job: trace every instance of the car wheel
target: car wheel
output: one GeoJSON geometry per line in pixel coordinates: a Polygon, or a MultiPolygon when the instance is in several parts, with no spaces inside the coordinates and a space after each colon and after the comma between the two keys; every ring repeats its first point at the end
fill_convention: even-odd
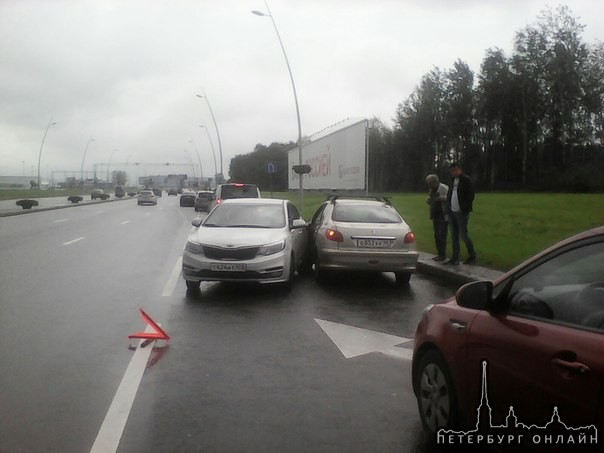
{"type": "Polygon", "coordinates": [[[317,283],[321,284],[325,282],[326,278],[326,270],[321,268],[320,264],[320,260],[318,255],[318,251],[315,249],[313,253],[313,261],[312,259],[314,269],[313,270],[314,278],[317,283]]]}
{"type": "Polygon", "coordinates": [[[186,282],[187,290],[194,291],[199,290],[200,288],[200,281],[194,281],[186,280],[186,282]]]}
{"type": "Polygon", "coordinates": [[[282,284],[283,289],[286,291],[290,291],[293,289],[295,274],[295,270],[296,265],[295,256],[292,254],[290,258],[290,267],[288,276],[287,281],[282,284]]]}
{"type": "Polygon", "coordinates": [[[410,280],[411,276],[411,272],[395,272],[396,282],[397,286],[402,286],[408,284],[410,280]]]}
{"type": "Polygon", "coordinates": [[[415,378],[416,382],[418,408],[422,423],[430,438],[433,439],[439,429],[444,428],[448,429],[456,427],[458,416],[457,399],[449,369],[441,355],[435,350],[429,350],[421,357],[415,378]]]}

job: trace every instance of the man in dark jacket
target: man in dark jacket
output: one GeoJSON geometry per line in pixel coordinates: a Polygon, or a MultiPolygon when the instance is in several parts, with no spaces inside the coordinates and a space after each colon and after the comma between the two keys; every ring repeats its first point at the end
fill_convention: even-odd
{"type": "Polygon", "coordinates": [[[461,166],[457,163],[450,164],[450,172],[453,179],[448,191],[447,198],[449,210],[449,223],[451,227],[452,247],[452,257],[444,264],[459,265],[460,253],[460,238],[464,241],[468,252],[468,257],[463,264],[471,264],[475,263],[477,258],[473,243],[468,233],[468,224],[470,214],[475,195],[473,183],[470,177],[464,173],[461,166]]]}

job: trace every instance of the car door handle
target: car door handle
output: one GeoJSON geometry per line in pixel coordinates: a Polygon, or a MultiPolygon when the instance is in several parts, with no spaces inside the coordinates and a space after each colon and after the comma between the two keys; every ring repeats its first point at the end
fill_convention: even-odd
{"type": "Polygon", "coordinates": [[[590,371],[590,368],[586,365],[580,362],[573,361],[573,362],[568,361],[558,358],[553,358],[552,361],[553,364],[559,367],[567,369],[567,370],[576,372],[580,374],[584,374],[590,371]]]}
{"type": "Polygon", "coordinates": [[[451,319],[449,321],[452,327],[457,330],[466,330],[467,326],[467,323],[462,321],[451,319]]]}

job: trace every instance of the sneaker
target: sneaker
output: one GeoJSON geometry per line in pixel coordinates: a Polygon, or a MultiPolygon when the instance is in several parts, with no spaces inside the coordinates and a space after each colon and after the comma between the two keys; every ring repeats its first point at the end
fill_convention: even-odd
{"type": "Polygon", "coordinates": [[[450,259],[443,264],[448,265],[458,265],[460,264],[459,260],[451,259],[450,259]]]}
{"type": "Polygon", "coordinates": [[[475,264],[477,260],[475,256],[474,257],[470,257],[462,262],[465,264],[475,264]]]}
{"type": "Polygon", "coordinates": [[[437,262],[444,261],[446,260],[446,257],[444,256],[436,256],[432,258],[433,260],[437,262]]]}

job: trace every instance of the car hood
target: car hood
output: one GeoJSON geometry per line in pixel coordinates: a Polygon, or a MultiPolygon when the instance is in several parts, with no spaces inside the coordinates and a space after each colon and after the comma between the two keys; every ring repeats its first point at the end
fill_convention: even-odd
{"type": "Polygon", "coordinates": [[[201,226],[189,236],[189,240],[201,244],[228,248],[237,247],[260,246],[276,242],[284,238],[284,229],[254,228],[233,228],[205,227],[201,226]]]}

